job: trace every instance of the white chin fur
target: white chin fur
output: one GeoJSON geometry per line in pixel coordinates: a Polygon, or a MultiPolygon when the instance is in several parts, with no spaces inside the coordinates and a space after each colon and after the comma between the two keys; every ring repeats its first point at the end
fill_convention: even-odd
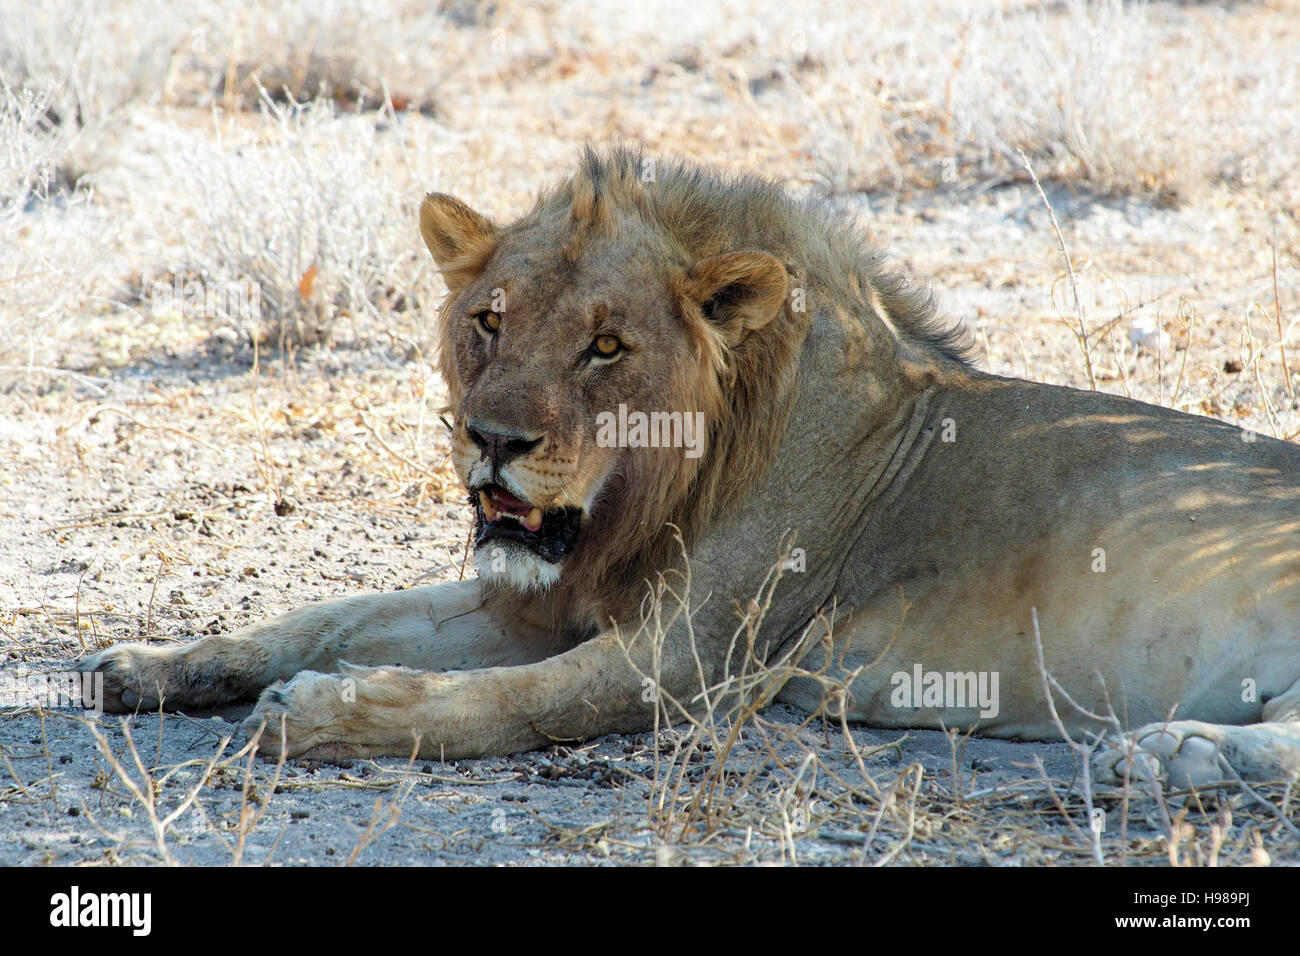
{"type": "Polygon", "coordinates": [[[557,583],[560,577],[560,569],[558,565],[544,560],[526,549],[509,543],[493,542],[475,550],[474,559],[480,578],[521,591],[545,591],[557,583]]]}

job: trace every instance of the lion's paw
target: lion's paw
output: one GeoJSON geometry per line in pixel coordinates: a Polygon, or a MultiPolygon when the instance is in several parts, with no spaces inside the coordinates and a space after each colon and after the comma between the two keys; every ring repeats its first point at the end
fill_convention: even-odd
{"type": "Polygon", "coordinates": [[[127,713],[139,710],[154,710],[159,707],[160,699],[167,699],[169,686],[176,685],[174,668],[177,650],[137,645],[118,645],[93,654],[81,660],[74,669],[81,674],[103,674],[103,707],[106,712],[127,713]]]}
{"type": "Polygon", "coordinates": [[[252,712],[243,723],[243,731],[251,739],[261,730],[258,749],[261,756],[271,759],[304,757],[314,759],[340,759],[362,756],[359,749],[338,739],[344,731],[340,721],[351,693],[347,680],[336,675],[305,671],[286,681],[277,681],[264,690],[252,712]]]}
{"type": "Polygon", "coordinates": [[[1176,789],[1202,789],[1232,781],[1231,772],[1223,766],[1221,751],[1227,732],[1234,728],[1190,720],[1161,724],[1152,724],[1114,739],[1111,744],[1098,750],[1093,759],[1095,776],[1101,782],[1122,783],[1126,777],[1131,783],[1145,783],[1149,788],[1164,782],[1176,789]]]}

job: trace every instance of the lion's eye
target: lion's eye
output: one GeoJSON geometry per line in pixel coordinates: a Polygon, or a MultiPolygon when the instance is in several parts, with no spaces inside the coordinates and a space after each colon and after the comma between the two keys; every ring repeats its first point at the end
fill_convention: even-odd
{"type": "Polygon", "coordinates": [[[490,334],[494,335],[499,331],[501,323],[501,317],[499,313],[492,311],[486,311],[477,313],[475,317],[483,329],[490,334]]]}
{"type": "Polygon", "coordinates": [[[595,338],[592,343],[591,348],[594,353],[603,357],[610,357],[616,354],[624,348],[623,344],[617,337],[610,335],[600,335],[595,338]]]}

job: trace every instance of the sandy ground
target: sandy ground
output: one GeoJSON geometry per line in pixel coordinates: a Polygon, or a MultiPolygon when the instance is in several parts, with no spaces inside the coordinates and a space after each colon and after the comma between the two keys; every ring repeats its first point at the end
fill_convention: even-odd
{"type": "MultiPolygon", "coordinates": [[[[27,791],[7,794],[0,806],[0,827],[13,836],[0,851],[0,865],[136,864],[169,860],[185,864],[344,865],[690,863],[861,863],[901,857],[901,862],[979,864],[1044,862],[1060,857],[1061,837],[1029,846],[1012,831],[991,835],[983,846],[938,825],[905,842],[888,825],[871,841],[867,831],[830,820],[809,826],[795,797],[785,794],[791,752],[772,758],[760,744],[741,740],[728,758],[732,772],[756,775],[752,787],[776,804],[788,799],[795,836],[788,840],[761,823],[763,813],[732,808],[707,839],[681,839],[679,828],[648,813],[656,794],[651,736],[601,738],[581,747],[474,761],[449,762],[359,761],[347,767],[300,762],[280,769],[238,761],[210,774],[196,804],[167,825],[161,847],[148,811],[106,764],[85,727],[50,714],[43,722],[7,720],[1,739],[15,772],[9,786],[27,780],[27,791]],[[47,747],[53,761],[52,779],[43,754],[47,747]]],[[[158,818],[172,813],[199,783],[222,738],[238,732],[223,718],[134,717],[131,734],[146,766],[156,768],[158,818]]],[[[973,739],[959,758],[957,773],[981,803],[994,800],[1011,812],[1038,806],[1034,793],[1017,787],[1032,753],[1023,745],[973,739]],[[996,798],[982,792],[1001,784],[996,798]]],[[[885,748],[867,761],[872,773],[891,777],[917,763],[937,779],[951,778],[953,761],[947,739],[935,732],[920,732],[893,746],[903,736],[857,731],[855,741],[864,749],[885,748]]],[[[803,741],[850,778],[855,777],[839,733],[818,730],[803,730],[803,741]]],[[[1069,780],[1072,765],[1063,745],[1036,747],[1050,775],[1069,780]]],[[[793,732],[799,715],[778,707],[768,718],[793,732]]],[[[122,730],[105,730],[108,745],[116,752],[128,750],[122,730]]],[[[697,786],[706,778],[710,753],[686,779],[697,786]]]]}

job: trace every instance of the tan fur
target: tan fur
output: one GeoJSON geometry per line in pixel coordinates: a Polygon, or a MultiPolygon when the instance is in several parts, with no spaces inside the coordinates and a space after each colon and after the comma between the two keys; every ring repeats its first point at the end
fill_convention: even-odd
{"type": "MultiPolygon", "coordinates": [[[[737,615],[762,588],[792,532],[802,561],[776,584],[759,643],[769,657],[782,653],[820,611],[837,608],[832,659],[808,658],[853,681],[850,716],[884,726],[973,727],[988,734],[1041,739],[1054,736],[1030,634],[1031,612],[1040,618],[1046,667],[1079,704],[1097,713],[1111,703],[1127,727],[1178,716],[1162,733],[1146,726],[1099,757],[1104,774],[1140,768],[1199,786],[1224,776],[1223,758],[1246,777],[1267,778],[1300,773],[1300,449],[1211,421],[1123,399],[985,375],[967,365],[964,332],[936,321],[931,297],[889,270],[855,225],[766,183],[618,150],[585,152],[576,171],[516,222],[499,227],[451,196],[429,195],[419,227],[451,290],[439,316],[440,363],[455,424],[452,455],[468,489],[495,483],[550,514],[584,509],[576,547],[555,563],[511,544],[479,548],[483,580],[314,605],[256,627],[175,649],[115,647],[81,664],[104,672],[114,706],[197,706],[262,693],[249,725],[282,721],[291,755],[408,754],[416,736],[425,755],[482,756],[653,725],[655,704],[643,695],[643,674],[655,671],[665,694],[686,701],[734,667],[737,615]],[[595,440],[597,416],[618,408],[704,414],[703,454],[692,458],[680,449],[603,447],[595,440]],[[1000,675],[996,714],[944,702],[896,704],[896,676],[914,669],[1000,675]],[[689,618],[668,608],[661,656],[640,628],[648,585],[683,572],[677,534],[685,542],[693,581],[689,618]],[[597,336],[616,335],[627,349],[606,361],[590,352],[597,336]]],[[[797,678],[780,690],[787,702],[818,707],[820,686],[797,678]]],[[[1099,730],[1093,718],[1058,703],[1072,729],[1099,730]]]]}

